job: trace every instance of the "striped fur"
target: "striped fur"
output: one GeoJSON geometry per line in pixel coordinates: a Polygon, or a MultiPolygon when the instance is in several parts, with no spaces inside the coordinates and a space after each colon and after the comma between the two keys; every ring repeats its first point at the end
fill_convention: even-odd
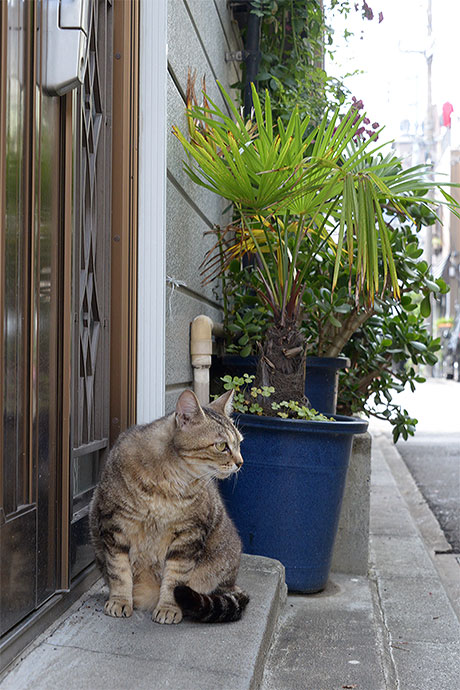
{"type": "Polygon", "coordinates": [[[240,452],[241,435],[231,421],[231,393],[227,393],[209,406],[202,408],[192,391],[185,391],[179,398],[175,413],[147,425],[134,427],[121,434],[110,453],[99,484],[95,491],[90,510],[90,528],[97,562],[109,587],[109,598],[105,605],[105,613],[119,618],[132,615],[133,607],[150,610],[155,621],[161,623],[179,623],[184,613],[205,620],[235,620],[240,617],[249,597],[235,586],[241,554],[241,542],[219,495],[216,479],[226,477],[237,471],[243,462],[240,452]],[[175,597],[175,590],[179,585],[187,587],[187,600],[209,594],[209,598],[183,611],[175,597]],[[198,613],[206,608],[207,614],[198,613]]]}
{"type": "Polygon", "coordinates": [[[175,600],[179,605],[184,615],[205,623],[212,623],[233,622],[239,620],[249,600],[248,595],[237,587],[231,591],[225,592],[216,592],[209,594],[201,594],[196,592],[186,585],[177,585],[174,590],[175,600]]]}

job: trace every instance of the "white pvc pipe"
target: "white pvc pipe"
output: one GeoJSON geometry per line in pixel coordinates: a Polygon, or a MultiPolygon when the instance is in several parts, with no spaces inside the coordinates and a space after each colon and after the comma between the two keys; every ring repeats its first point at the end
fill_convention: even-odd
{"type": "Polygon", "coordinates": [[[212,334],[219,336],[223,336],[223,328],[221,324],[214,323],[208,316],[200,315],[195,318],[191,325],[191,335],[190,339],[191,361],[193,369],[193,377],[194,391],[197,396],[200,403],[204,405],[209,403],[209,389],[210,371],[212,351],[212,334]]]}
{"type": "Polygon", "coordinates": [[[195,318],[191,325],[190,347],[193,372],[194,391],[202,405],[209,403],[209,370],[211,365],[212,345],[212,333],[213,323],[211,319],[203,314],[195,318]]]}

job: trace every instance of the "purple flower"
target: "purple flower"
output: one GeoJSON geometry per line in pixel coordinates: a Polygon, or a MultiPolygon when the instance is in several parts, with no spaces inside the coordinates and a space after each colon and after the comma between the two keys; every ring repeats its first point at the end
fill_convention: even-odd
{"type": "Polygon", "coordinates": [[[370,119],[367,117],[365,117],[363,121],[365,125],[366,125],[370,124],[370,119]]]}
{"type": "Polygon", "coordinates": [[[375,122],[372,125],[372,127],[374,130],[378,128],[379,127],[379,123],[375,122]]]}
{"type": "Polygon", "coordinates": [[[364,0],[363,3],[362,10],[363,8],[363,15],[366,19],[371,20],[372,20],[374,16],[373,11],[368,5],[366,1],[364,0]]]}
{"type": "Polygon", "coordinates": [[[383,14],[382,12],[379,12],[379,22],[380,24],[383,20],[384,19],[383,14]]]}
{"type": "Polygon", "coordinates": [[[363,127],[358,128],[356,132],[356,135],[362,135],[364,133],[365,129],[365,127],[361,126],[363,127]]]}

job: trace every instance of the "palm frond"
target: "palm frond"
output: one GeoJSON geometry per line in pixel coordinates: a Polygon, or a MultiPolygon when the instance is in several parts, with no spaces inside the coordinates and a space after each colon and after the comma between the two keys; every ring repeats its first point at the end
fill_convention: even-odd
{"type": "Polygon", "coordinates": [[[306,281],[309,261],[300,255],[305,236],[317,236],[313,246],[316,253],[327,241],[336,252],[331,286],[336,287],[340,268],[348,264],[350,290],[354,290],[357,299],[362,294],[371,305],[376,296],[390,280],[395,297],[399,295],[398,278],[388,229],[383,210],[410,219],[410,204],[426,205],[433,213],[441,202],[460,218],[459,204],[446,190],[446,184],[431,181],[428,166],[415,166],[404,171],[400,160],[392,154],[384,154],[372,137],[368,141],[357,140],[356,133],[361,121],[352,107],[344,117],[337,110],[325,114],[318,126],[308,129],[311,121],[294,109],[288,123],[274,122],[268,93],[263,106],[253,85],[254,119],[246,123],[223,87],[218,85],[232,115],[226,113],[204,92],[203,106],[198,105],[194,90],[195,80],[191,77],[187,97],[188,138],[175,127],[173,131],[189,157],[184,169],[192,181],[234,203],[236,223],[231,227],[236,236],[231,241],[228,233],[223,233],[206,257],[202,267],[203,280],[209,281],[227,269],[231,262],[251,253],[255,258],[260,280],[259,292],[265,291],[265,302],[284,319],[284,313],[295,313],[306,281]],[[438,191],[442,200],[426,196],[427,190],[438,191]]]}

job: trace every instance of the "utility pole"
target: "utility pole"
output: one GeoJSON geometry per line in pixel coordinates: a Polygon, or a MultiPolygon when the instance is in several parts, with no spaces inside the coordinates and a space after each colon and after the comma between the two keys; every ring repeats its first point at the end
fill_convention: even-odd
{"type": "MultiPolygon", "coordinates": [[[[427,0],[427,44],[425,54],[427,69],[427,110],[425,122],[426,154],[426,159],[429,159],[431,165],[434,167],[436,160],[435,144],[434,140],[435,128],[433,120],[432,85],[432,70],[433,54],[432,31],[432,0],[427,0]]],[[[432,225],[426,228],[426,238],[425,255],[427,263],[431,268],[433,259],[432,246],[432,225]]],[[[431,310],[428,322],[428,328],[430,335],[433,335],[433,310],[431,310]]],[[[430,176],[434,178],[434,171],[430,176]]]]}

